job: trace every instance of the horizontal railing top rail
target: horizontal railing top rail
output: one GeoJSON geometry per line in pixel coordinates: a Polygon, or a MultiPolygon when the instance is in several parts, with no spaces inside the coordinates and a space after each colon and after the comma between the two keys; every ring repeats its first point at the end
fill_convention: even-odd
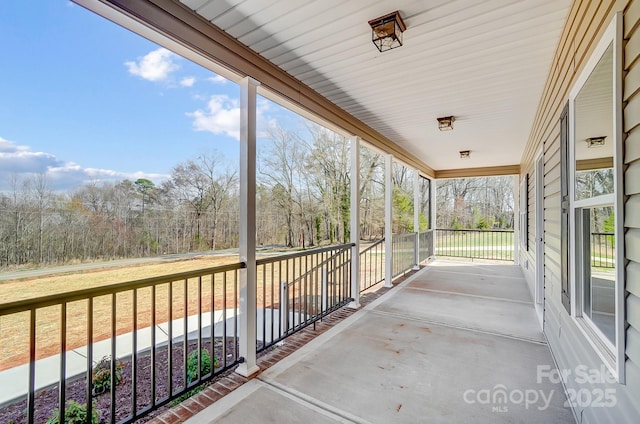
{"type": "Polygon", "coordinates": [[[380,245],[384,243],[385,239],[386,238],[383,238],[379,240],[368,246],[364,249],[359,252],[360,255],[363,255],[379,246],[380,245]]]}
{"type": "Polygon", "coordinates": [[[288,259],[292,259],[296,258],[330,251],[345,248],[350,248],[354,246],[354,243],[346,243],[344,244],[334,245],[325,247],[310,249],[302,250],[297,252],[278,255],[272,256],[271,257],[258,259],[256,262],[257,265],[262,265],[288,259]]]}
{"type": "Polygon", "coordinates": [[[182,280],[186,280],[207,275],[246,268],[246,264],[243,262],[236,263],[201,269],[136,280],[108,285],[58,293],[26,299],[12,301],[0,304],[0,316],[27,311],[36,308],[40,308],[92,298],[154,286],[182,280]]]}
{"type": "MultiPolygon", "coordinates": [[[[347,250],[351,249],[355,244],[342,244],[344,245],[333,246],[333,249],[327,249],[309,250],[305,252],[309,255],[301,255],[306,256],[321,253],[331,253],[331,256],[329,256],[325,259],[308,270],[303,274],[293,279],[292,281],[288,282],[289,286],[293,285],[297,282],[301,281],[320,269],[324,267],[331,262],[335,260],[336,256],[347,250]]],[[[277,257],[278,260],[283,257],[277,257]]],[[[284,259],[290,259],[289,257],[284,259]]]]}
{"type": "Polygon", "coordinates": [[[416,235],[418,233],[412,232],[408,233],[393,234],[393,238],[401,238],[412,237],[416,235]]]}
{"type": "Polygon", "coordinates": [[[511,229],[457,229],[441,228],[437,228],[436,231],[442,231],[463,232],[497,232],[512,233],[515,231],[511,229]]]}

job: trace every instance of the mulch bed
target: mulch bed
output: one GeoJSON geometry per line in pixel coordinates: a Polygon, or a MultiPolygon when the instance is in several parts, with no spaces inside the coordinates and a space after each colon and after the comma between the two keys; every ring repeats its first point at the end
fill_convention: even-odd
{"type": "MultiPolygon", "coordinates": [[[[122,366],[122,380],[116,387],[116,421],[122,420],[130,416],[132,411],[132,369],[131,358],[121,360],[122,366]]],[[[137,379],[137,402],[138,410],[145,408],[151,404],[152,389],[151,382],[151,356],[149,351],[138,356],[136,373],[137,379]]],[[[58,407],[59,390],[57,384],[37,391],[35,399],[35,422],[44,424],[52,415],[54,409],[58,407]]],[[[160,401],[166,398],[169,392],[168,349],[164,346],[156,349],[156,365],[155,369],[156,393],[156,401],[160,401]]],[[[26,396],[0,408],[0,423],[22,424],[27,422],[26,410],[27,406],[26,396]]],[[[183,373],[183,343],[174,343],[172,351],[172,359],[173,387],[174,393],[182,389],[184,384],[183,373]]],[[[86,377],[82,375],[66,381],[66,401],[73,400],[81,404],[86,404],[86,377]]],[[[111,393],[108,391],[93,398],[95,407],[99,412],[99,419],[101,423],[111,421],[111,393]]],[[[228,364],[232,364],[235,359],[236,351],[235,340],[228,337],[226,351],[228,364]]],[[[224,366],[223,359],[222,339],[214,339],[216,357],[219,358],[220,366],[224,366]]],[[[187,354],[196,350],[198,344],[194,341],[189,341],[187,354]]],[[[202,340],[202,348],[211,352],[211,342],[202,340]]],[[[139,424],[148,420],[140,419],[139,424]]]]}

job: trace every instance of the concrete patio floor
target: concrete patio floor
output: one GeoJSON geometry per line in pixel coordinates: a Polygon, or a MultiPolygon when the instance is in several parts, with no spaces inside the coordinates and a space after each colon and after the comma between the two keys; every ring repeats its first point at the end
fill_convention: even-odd
{"type": "Polygon", "coordinates": [[[521,272],[518,266],[436,261],[398,286],[291,355],[187,421],[191,424],[218,423],[324,423],[346,422],[367,423],[574,423],[573,413],[564,404],[566,398],[561,384],[554,384],[547,376],[554,363],[536,317],[534,307],[521,272]]]}

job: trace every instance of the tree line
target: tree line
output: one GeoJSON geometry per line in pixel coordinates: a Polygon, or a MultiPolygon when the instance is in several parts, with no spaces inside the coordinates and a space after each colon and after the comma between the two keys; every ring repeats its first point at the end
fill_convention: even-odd
{"type": "Polygon", "coordinates": [[[440,180],[437,183],[437,227],[455,229],[478,229],[482,230],[495,229],[512,229],[514,224],[514,194],[513,187],[514,181],[512,176],[502,176],[498,177],[489,177],[467,178],[440,180]]]}
{"type": "MultiPolygon", "coordinates": [[[[57,264],[226,249],[238,247],[239,209],[239,182],[237,169],[220,153],[214,150],[178,163],[165,181],[155,182],[148,179],[91,182],[65,192],[53,191],[44,173],[24,179],[12,177],[10,189],[0,194],[0,268],[29,264],[57,264]]],[[[350,144],[347,138],[311,123],[301,133],[274,126],[266,138],[259,140],[258,155],[256,212],[258,245],[304,248],[350,241],[350,144]]],[[[485,220],[489,226],[508,227],[512,225],[512,206],[506,182],[483,184],[478,178],[462,183],[452,180],[438,182],[438,226],[444,228],[459,225],[464,227],[477,226],[485,220]]],[[[360,220],[359,237],[363,240],[376,240],[384,237],[384,157],[363,146],[360,159],[360,220]]],[[[393,164],[393,233],[414,232],[414,172],[398,163],[393,164]]],[[[429,180],[420,178],[419,230],[429,229],[429,180]]]]}

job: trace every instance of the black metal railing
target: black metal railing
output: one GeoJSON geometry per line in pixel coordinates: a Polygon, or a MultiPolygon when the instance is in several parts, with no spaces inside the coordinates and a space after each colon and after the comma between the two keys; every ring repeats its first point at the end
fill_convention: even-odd
{"type": "Polygon", "coordinates": [[[421,263],[430,257],[434,255],[434,250],[433,230],[428,230],[419,233],[418,238],[419,238],[418,261],[421,263]]]}
{"type": "Polygon", "coordinates": [[[468,258],[498,260],[513,261],[514,247],[513,234],[513,230],[476,230],[436,229],[436,255],[441,256],[461,257],[468,258]]]}
{"type": "Polygon", "coordinates": [[[11,302],[0,305],[0,319],[2,323],[1,343],[5,346],[16,346],[18,353],[11,357],[0,358],[0,370],[23,364],[12,383],[17,396],[12,402],[16,415],[10,419],[17,423],[45,423],[52,415],[51,406],[45,407],[44,398],[57,398],[58,415],[63,418],[69,401],[74,401],[86,407],[88,418],[97,413],[101,422],[129,423],[189,392],[196,386],[239,363],[237,330],[238,292],[239,270],[245,265],[238,263],[229,265],[112,285],[11,302]]]}
{"type": "MultiPolygon", "coordinates": [[[[0,344],[19,346],[14,356],[0,357],[0,371],[20,365],[25,368],[20,381],[11,382],[16,386],[16,397],[1,408],[11,405],[16,412],[11,418],[15,423],[47,422],[56,406],[63,418],[70,400],[85,406],[89,417],[98,411],[100,422],[131,423],[152,411],[193,391],[196,387],[241,362],[239,351],[239,279],[244,263],[234,264],[0,304],[0,344]],[[51,381],[43,382],[40,374],[51,374],[51,370],[45,370],[53,360],[55,369],[51,381]],[[101,385],[109,387],[104,392],[97,390],[96,374],[107,374],[101,385]],[[56,405],[45,406],[44,397],[59,399],[56,405]]],[[[352,252],[354,243],[334,246],[257,260],[256,351],[262,351],[347,304],[352,298],[352,252]]],[[[392,241],[394,277],[412,268],[416,261],[416,237],[423,239],[420,257],[428,254],[430,231],[419,235],[415,233],[394,235],[392,241]]],[[[384,239],[371,244],[360,253],[360,290],[366,290],[385,279],[384,239]]]]}
{"type": "Polygon", "coordinates": [[[258,352],[266,349],[343,306],[352,300],[351,291],[351,252],[353,243],[334,246],[258,260],[257,265],[258,286],[257,317],[258,352]]]}
{"type": "Polygon", "coordinates": [[[366,290],[384,281],[385,275],[384,238],[375,242],[359,252],[360,262],[360,280],[359,284],[361,292],[366,290]]]}
{"type": "Polygon", "coordinates": [[[394,234],[392,240],[392,276],[395,277],[411,269],[416,264],[415,247],[416,233],[408,233],[406,234],[394,234]]]}
{"type": "Polygon", "coordinates": [[[608,268],[615,268],[615,264],[614,260],[615,254],[615,233],[605,233],[595,232],[591,234],[591,263],[593,267],[608,268]]]}

